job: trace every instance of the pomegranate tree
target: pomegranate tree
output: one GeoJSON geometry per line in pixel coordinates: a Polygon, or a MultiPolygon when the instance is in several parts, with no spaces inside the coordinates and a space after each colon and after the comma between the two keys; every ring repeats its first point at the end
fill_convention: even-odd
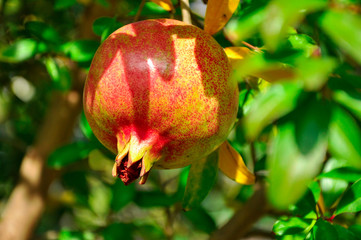
{"type": "Polygon", "coordinates": [[[183,167],[205,157],[217,148],[226,138],[235,121],[238,107],[238,90],[237,83],[229,79],[230,67],[226,54],[220,45],[208,34],[196,27],[176,20],[166,19],[140,21],[127,25],[113,32],[100,46],[93,59],[84,89],[84,112],[95,135],[102,144],[117,155],[113,169],[113,176],[118,176],[126,185],[140,177],[140,183],[144,184],[151,168],[169,169],[183,167]]]}

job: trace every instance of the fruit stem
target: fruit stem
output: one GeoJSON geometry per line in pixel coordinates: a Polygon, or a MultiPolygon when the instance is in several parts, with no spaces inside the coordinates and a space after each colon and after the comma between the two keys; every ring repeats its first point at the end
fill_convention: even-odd
{"type": "Polygon", "coordinates": [[[134,18],[133,22],[137,22],[139,19],[143,8],[146,2],[146,0],[142,0],[142,1],[139,6],[138,10],[134,18]]]}
{"type": "Polygon", "coordinates": [[[189,24],[192,24],[190,8],[189,4],[189,0],[180,0],[180,4],[182,15],[182,21],[189,24]]]}

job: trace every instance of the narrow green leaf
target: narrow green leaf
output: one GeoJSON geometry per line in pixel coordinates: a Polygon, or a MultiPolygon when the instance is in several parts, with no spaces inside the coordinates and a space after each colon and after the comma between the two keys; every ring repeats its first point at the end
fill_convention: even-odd
{"type": "Polygon", "coordinates": [[[98,144],[95,142],[76,142],[64,146],[57,149],[49,156],[47,164],[51,167],[54,168],[59,169],[77,161],[86,158],[92,150],[98,147],[98,144]]]}
{"type": "Polygon", "coordinates": [[[311,219],[304,219],[297,217],[281,217],[281,219],[276,222],[273,227],[273,231],[276,235],[280,236],[287,235],[293,235],[304,232],[312,223],[314,221],[311,219]]]}
{"type": "Polygon", "coordinates": [[[41,40],[51,43],[58,44],[62,41],[61,40],[60,36],[56,30],[47,24],[43,22],[35,21],[30,21],[25,24],[25,29],[30,33],[41,40]]]}
{"type": "Polygon", "coordinates": [[[89,232],[76,231],[72,231],[64,229],[60,231],[58,238],[60,240],[95,240],[95,236],[93,233],[89,232]]]}
{"type": "Polygon", "coordinates": [[[277,135],[273,139],[268,160],[268,164],[270,185],[268,193],[269,199],[274,206],[281,209],[286,208],[291,204],[296,203],[305,192],[307,188],[307,186],[320,170],[327,150],[327,132],[330,113],[327,103],[318,100],[314,100],[307,103],[308,108],[300,108],[295,112],[290,117],[287,121],[279,126],[277,135]]]}
{"type": "Polygon", "coordinates": [[[33,39],[21,39],[16,41],[11,45],[6,48],[1,52],[0,61],[13,62],[20,62],[31,58],[36,55],[34,54],[45,52],[46,50],[46,45],[33,39]]]}
{"type": "Polygon", "coordinates": [[[99,42],[91,40],[77,40],[75,41],[69,42],[63,45],[62,48],[63,52],[73,60],[77,62],[90,62],[92,59],[96,51],[99,46],[99,42]]]}
{"type": "Polygon", "coordinates": [[[70,7],[76,4],[77,1],[75,0],[55,0],[54,9],[57,10],[62,10],[70,7]]]}
{"type": "Polygon", "coordinates": [[[59,65],[55,59],[50,57],[48,57],[44,59],[44,63],[47,70],[53,82],[54,86],[55,89],[63,91],[69,90],[71,86],[72,81],[69,70],[66,66],[59,66],[59,65]]]}
{"type": "Polygon", "coordinates": [[[198,206],[208,194],[215,182],[218,170],[218,151],[213,151],[210,155],[203,159],[192,164],[189,173],[186,187],[183,200],[183,207],[185,210],[189,210],[198,206]]]}
{"type": "Polygon", "coordinates": [[[348,189],[342,197],[336,209],[335,214],[336,215],[347,212],[354,213],[360,211],[361,211],[361,180],[358,180],[348,189]]]}
{"type": "Polygon", "coordinates": [[[341,108],[335,105],[333,107],[332,119],[331,120],[329,132],[329,150],[334,158],[344,159],[348,161],[349,165],[354,167],[361,168],[361,131],[355,120],[351,115],[341,108]]]}
{"type": "Polygon", "coordinates": [[[118,178],[112,186],[112,192],[111,209],[114,211],[118,211],[120,210],[128,204],[134,199],[136,192],[134,183],[127,186],[125,186],[118,178]]]}
{"type": "Polygon", "coordinates": [[[246,136],[251,140],[254,140],[264,128],[275,120],[285,115],[293,110],[297,105],[300,99],[302,92],[302,87],[300,83],[290,83],[274,84],[265,92],[257,96],[253,102],[251,106],[244,119],[244,128],[246,132],[246,136]]]}
{"type": "Polygon", "coordinates": [[[80,118],[80,128],[85,137],[90,140],[95,140],[96,138],[92,131],[92,130],[85,116],[84,111],[82,111],[80,118]]]}
{"type": "Polygon", "coordinates": [[[343,11],[329,10],[319,19],[319,23],[321,27],[332,39],[339,47],[345,51],[357,61],[361,65],[361,53],[360,49],[361,43],[361,17],[348,11],[343,11]]]}
{"type": "Polygon", "coordinates": [[[322,219],[318,219],[313,229],[312,234],[313,235],[313,239],[318,240],[324,239],[331,240],[338,240],[338,233],[334,226],[332,225],[328,222],[322,219]]]}
{"type": "Polygon", "coordinates": [[[345,180],[349,182],[354,182],[360,179],[361,177],[361,170],[350,167],[342,167],[330,171],[328,172],[323,173],[318,176],[318,178],[329,178],[345,180]]]}
{"type": "Polygon", "coordinates": [[[341,104],[345,107],[354,115],[360,120],[361,120],[361,96],[360,92],[359,92],[354,89],[349,89],[345,90],[338,90],[334,92],[332,96],[335,101],[341,104]]]}
{"type": "Polygon", "coordinates": [[[201,207],[196,207],[198,208],[194,208],[190,211],[184,212],[184,214],[192,224],[195,228],[199,230],[209,234],[216,230],[216,224],[213,218],[209,215],[205,209],[201,207]]]}

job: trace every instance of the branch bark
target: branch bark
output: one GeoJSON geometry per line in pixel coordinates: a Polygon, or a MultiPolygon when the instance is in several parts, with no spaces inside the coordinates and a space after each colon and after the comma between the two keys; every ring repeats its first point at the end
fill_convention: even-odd
{"type": "Polygon", "coordinates": [[[266,199],[265,188],[263,184],[257,183],[256,190],[252,197],[248,200],[242,208],[238,210],[230,220],[222,227],[212,234],[210,240],[233,240],[240,239],[245,236],[251,229],[254,224],[269,211],[269,206],[266,199]]]}

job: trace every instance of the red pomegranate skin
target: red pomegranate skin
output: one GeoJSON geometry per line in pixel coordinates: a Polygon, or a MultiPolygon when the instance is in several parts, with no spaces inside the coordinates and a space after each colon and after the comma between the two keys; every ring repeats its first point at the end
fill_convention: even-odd
{"type": "Polygon", "coordinates": [[[112,174],[121,178],[124,183],[128,184],[141,176],[141,184],[145,182],[151,167],[166,169],[183,167],[205,157],[226,140],[228,134],[235,121],[238,107],[238,90],[237,83],[230,80],[230,66],[224,50],[211,36],[195,26],[171,19],[158,19],[141,21],[124,26],[112,33],[101,45],[94,56],[88,75],[84,90],[84,109],[86,117],[95,135],[102,144],[117,155],[112,174]]]}

